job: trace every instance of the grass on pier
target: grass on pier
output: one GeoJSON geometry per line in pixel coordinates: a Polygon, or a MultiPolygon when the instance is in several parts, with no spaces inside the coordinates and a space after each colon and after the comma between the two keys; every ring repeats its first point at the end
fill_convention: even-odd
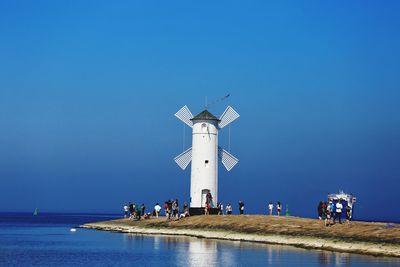
{"type": "Polygon", "coordinates": [[[173,220],[167,221],[165,217],[153,218],[147,220],[135,221],[126,219],[122,219],[106,222],[115,225],[125,225],[155,228],[199,229],[208,230],[221,230],[241,233],[285,235],[290,236],[302,236],[339,239],[351,241],[360,241],[378,243],[382,242],[400,245],[400,224],[391,224],[367,222],[351,222],[351,224],[336,224],[329,227],[325,226],[323,221],[312,219],[293,217],[285,217],[257,215],[236,215],[226,216],[210,215],[208,216],[194,216],[178,220],[173,220]]]}

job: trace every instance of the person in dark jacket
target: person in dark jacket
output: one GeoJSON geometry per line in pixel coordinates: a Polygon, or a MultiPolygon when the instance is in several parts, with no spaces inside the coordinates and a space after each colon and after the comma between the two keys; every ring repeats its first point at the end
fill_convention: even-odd
{"type": "Polygon", "coordinates": [[[134,207],[133,202],[132,204],[130,201],[129,206],[130,219],[132,219],[134,215],[134,207]]]}
{"type": "Polygon", "coordinates": [[[351,218],[351,210],[352,210],[350,205],[348,204],[347,203],[346,210],[346,220],[347,224],[350,224],[351,218]]]}
{"type": "Polygon", "coordinates": [[[241,199],[239,202],[239,214],[242,215],[244,214],[244,203],[241,199]]]}
{"type": "Polygon", "coordinates": [[[142,203],[141,208],[141,215],[144,216],[145,214],[145,207],[144,203],[142,203]]]}
{"type": "Polygon", "coordinates": [[[319,221],[320,220],[322,219],[322,215],[323,211],[322,210],[322,206],[323,202],[321,201],[320,200],[318,207],[317,208],[319,221]]]}

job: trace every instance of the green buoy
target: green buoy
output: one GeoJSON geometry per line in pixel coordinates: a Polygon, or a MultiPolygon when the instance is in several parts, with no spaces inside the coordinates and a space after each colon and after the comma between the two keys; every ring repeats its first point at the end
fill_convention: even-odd
{"type": "Polygon", "coordinates": [[[286,224],[288,224],[288,218],[290,215],[289,211],[288,204],[286,204],[286,208],[285,215],[286,219],[285,217],[286,224]]]}

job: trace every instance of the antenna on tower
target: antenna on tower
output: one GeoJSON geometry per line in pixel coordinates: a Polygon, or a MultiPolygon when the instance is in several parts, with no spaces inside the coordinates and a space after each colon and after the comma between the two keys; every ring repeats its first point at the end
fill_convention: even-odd
{"type": "Polygon", "coordinates": [[[231,126],[229,123],[229,126],[228,131],[229,129],[228,134],[228,152],[231,152],[231,126]]]}
{"type": "Polygon", "coordinates": [[[228,93],[228,94],[222,97],[215,100],[209,104],[207,104],[207,96],[206,99],[206,105],[205,109],[207,109],[211,106],[216,104],[226,99],[230,96],[230,93],[228,93]]]}
{"type": "Polygon", "coordinates": [[[183,124],[183,145],[182,143],[183,148],[182,151],[185,151],[185,144],[186,132],[185,134],[186,130],[185,124],[183,124]]]}
{"type": "MultiPolygon", "coordinates": [[[[207,97],[206,95],[205,100],[206,106],[205,104],[205,108],[207,111],[209,107],[218,103],[225,100],[226,99],[230,97],[230,93],[229,93],[224,96],[215,100],[209,104],[207,102],[207,97]]],[[[228,150],[230,153],[231,149],[231,128],[229,124],[228,139],[228,150]]]]}

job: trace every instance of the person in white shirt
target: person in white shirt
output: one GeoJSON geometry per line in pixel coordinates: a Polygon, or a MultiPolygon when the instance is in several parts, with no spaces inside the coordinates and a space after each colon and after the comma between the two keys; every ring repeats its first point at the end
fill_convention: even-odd
{"type": "Polygon", "coordinates": [[[158,219],[159,214],[161,210],[161,205],[160,207],[159,203],[156,203],[155,207],[154,208],[155,214],[158,219]]]}
{"type": "Polygon", "coordinates": [[[340,224],[342,223],[341,220],[341,215],[343,207],[342,202],[341,204],[341,200],[340,198],[336,204],[336,211],[334,219],[334,224],[337,218],[339,218],[339,222],[340,224]]]}
{"type": "Polygon", "coordinates": [[[269,211],[269,215],[272,215],[273,211],[273,203],[271,202],[270,201],[268,207],[269,211]]]}
{"type": "Polygon", "coordinates": [[[129,209],[128,205],[125,204],[123,208],[124,210],[124,218],[127,218],[129,214],[128,211],[129,213],[129,209]]]}
{"type": "Polygon", "coordinates": [[[231,215],[232,213],[232,208],[231,204],[228,203],[227,207],[226,205],[226,213],[227,215],[231,215]]]}

